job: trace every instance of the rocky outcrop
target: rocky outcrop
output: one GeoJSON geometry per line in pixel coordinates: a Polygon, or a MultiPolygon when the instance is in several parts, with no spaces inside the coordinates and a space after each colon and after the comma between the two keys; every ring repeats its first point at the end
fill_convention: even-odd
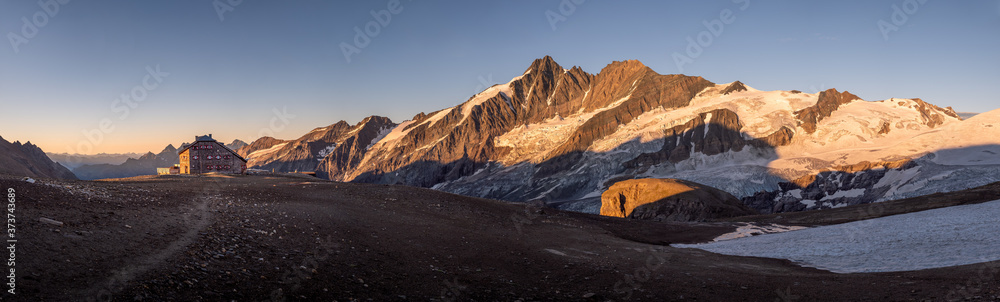
{"type": "Polygon", "coordinates": [[[818,102],[814,105],[796,112],[796,116],[800,122],[800,126],[808,133],[814,133],[817,129],[817,124],[824,119],[831,116],[833,112],[837,110],[841,105],[849,103],[855,100],[860,100],[860,98],[846,91],[841,93],[832,88],[819,93],[818,102]]]}
{"type": "Polygon", "coordinates": [[[747,91],[747,87],[741,82],[739,81],[735,81],[728,86],[720,92],[720,94],[725,95],[735,92],[747,91]]]}
{"type": "Polygon", "coordinates": [[[704,221],[719,218],[724,218],[756,214],[756,212],[746,207],[735,197],[730,194],[720,190],[688,181],[673,179],[656,179],[649,178],[627,180],[616,183],[603,193],[601,197],[602,203],[600,214],[604,216],[623,217],[638,219],[673,221],[704,221]]]}
{"type": "Polygon", "coordinates": [[[343,180],[363,159],[366,153],[377,140],[383,137],[389,131],[396,126],[389,118],[376,116],[372,116],[363,120],[353,127],[348,133],[354,133],[346,138],[323,158],[316,171],[318,177],[334,180],[343,180]]]}
{"type": "Polygon", "coordinates": [[[780,182],[778,190],[757,193],[742,199],[744,204],[762,213],[773,213],[790,212],[819,209],[876,202],[886,194],[888,187],[876,187],[890,171],[901,171],[917,167],[914,161],[906,159],[896,161],[874,162],[865,161],[855,164],[834,167],[818,173],[804,176],[788,182],[780,182]]]}
{"type": "Polygon", "coordinates": [[[727,109],[718,109],[699,114],[697,118],[692,119],[686,123],[664,130],[663,148],[659,152],[645,153],[623,164],[627,167],[635,167],[663,162],[677,163],[690,158],[695,152],[710,156],[733,151],[742,151],[744,147],[749,146],[770,150],[790,143],[794,133],[791,129],[784,127],[762,139],[749,138],[743,135],[742,130],[743,126],[736,113],[727,109]]]}
{"type": "Polygon", "coordinates": [[[926,102],[919,98],[916,98],[912,101],[916,102],[916,110],[921,114],[921,118],[924,124],[932,128],[944,124],[946,120],[946,116],[954,118],[961,118],[951,107],[943,108],[937,106],[926,102]]]}
{"type": "Polygon", "coordinates": [[[19,176],[40,177],[62,179],[78,179],[75,175],[65,167],[53,161],[38,147],[28,142],[22,144],[18,141],[11,143],[0,137],[0,173],[19,176]]]}

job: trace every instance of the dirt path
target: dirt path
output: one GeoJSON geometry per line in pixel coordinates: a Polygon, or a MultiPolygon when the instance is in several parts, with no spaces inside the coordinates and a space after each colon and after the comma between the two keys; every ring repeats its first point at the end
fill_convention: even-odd
{"type": "Polygon", "coordinates": [[[92,287],[82,294],[87,297],[94,297],[98,301],[110,301],[113,296],[123,290],[129,282],[159,266],[172,256],[184,250],[196,240],[202,230],[212,224],[212,214],[209,206],[217,203],[222,198],[217,195],[203,195],[192,205],[185,206],[180,209],[184,212],[182,225],[187,228],[181,237],[171,242],[158,252],[139,259],[113,272],[110,277],[92,287]]]}

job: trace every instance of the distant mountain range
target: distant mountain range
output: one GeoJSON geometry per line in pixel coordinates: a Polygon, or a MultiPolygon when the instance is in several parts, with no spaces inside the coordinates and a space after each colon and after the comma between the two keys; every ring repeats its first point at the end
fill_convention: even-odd
{"type": "Polygon", "coordinates": [[[80,154],[54,153],[46,152],[47,156],[53,160],[72,170],[84,165],[103,164],[115,164],[115,165],[123,163],[130,158],[137,158],[143,155],[139,153],[105,153],[89,155],[80,154]]]}
{"type": "Polygon", "coordinates": [[[53,161],[39,148],[29,142],[22,144],[18,141],[11,143],[0,137],[0,173],[18,176],[37,177],[64,179],[76,179],[76,176],[67,168],[53,161]]]}
{"type": "MultiPolygon", "coordinates": [[[[120,178],[137,176],[142,175],[156,175],[156,168],[165,167],[169,167],[179,163],[179,159],[177,153],[179,149],[170,144],[158,153],[149,152],[139,156],[129,156],[119,163],[106,163],[86,164],[80,165],[71,171],[80,179],[87,180],[111,178],[120,178]]],[[[93,162],[102,160],[117,159],[122,155],[100,155],[60,155],[68,159],[78,159],[81,161],[89,161],[93,162]]],[[[225,146],[235,150],[248,145],[244,142],[238,139],[225,146]]],[[[182,143],[180,150],[189,144],[187,143],[182,143]]]]}
{"type": "Polygon", "coordinates": [[[780,212],[834,207],[962,189],[1000,181],[1000,111],[979,114],[965,122],[953,109],[935,106],[920,99],[893,99],[871,102],[845,91],[830,89],[811,94],[798,91],[760,91],[740,82],[717,84],[696,76],[659,74],[637,61],[612,62],[597,74],[589,74],[578,67],[564,68],[548,57],[533,61],[522,75],[482,91],[461,104],[396,123],[384,117],[371,116],[352,126],[343,121],[316,129],[293,141],[263,137],[238,151],[249,159],[251,167],[291,172],[315,170],[320,177],[338,181],[401,184],[433,188],[460,194],[513,201],[541,200],[560,208],[595,213],[600,209],[600,193],[619,180],[650,177],[682,179],[713,186],[733,194],[760,212],[780,212]]]}

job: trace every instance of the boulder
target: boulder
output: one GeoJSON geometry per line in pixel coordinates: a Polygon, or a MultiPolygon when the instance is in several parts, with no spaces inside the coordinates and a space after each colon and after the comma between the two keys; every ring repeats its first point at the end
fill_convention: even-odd
{"type": "Polygon", "coordinates": [[[638,219],[669,221],[704,221],[719,218],[723,218],[757,214],[758,213],[742,204],[740,200],[728,193],[715,188],[684,180],[647,178],[648,179],[633,179],[621,181],[614,184],[602,194],[602,205],[600,214],[604,216],[623,217],[638,219]]]}

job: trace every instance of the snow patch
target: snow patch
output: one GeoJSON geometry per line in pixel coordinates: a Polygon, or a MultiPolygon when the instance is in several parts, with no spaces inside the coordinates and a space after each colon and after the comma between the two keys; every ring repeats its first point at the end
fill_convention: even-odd
{"type": "Polygon", "coordinates": [[[288,144],[287,142],[275,145],[267,149],[260,150],[250,153],[247,157],[248,159],[251,158],[266,157],[276,152],[288,144]]]}
{"type": "Polygon", "coordinates": [[[366,146],[365,150],[368,150],[375,145],[388,136],[395,128],[393,127],[385,127],[381,128],[376,137],[366,146]]]}
{"type": "Polygon", "coordinates": [[[681,248],[698,248],[719,254],[787,259],[808,267],[813,267],[840,273],[909,271],[962,265],[1000,260],[1000,235],[1000,226],[995,219],[1000,213],[1000,200],[974,205],[964,205],[885,217],[836,225],[811,228],[792,232],[764,235],[697,245],[672,245],[681,248]]]}
{"type": "Polygon", "coordinates": [[[720,235],[712,240],[716,242],[759,235],[785,232],[806,229],[806,227],[798,226],[787,226],[775,224],[759,225],[748,223],[739,227],[733,232],[720,235]]]}
{"type": "Polygon", "coordinates": [[[857,189],[853,189],[845,191],[838,191],[833,194],[824,197],[819,201],[825,201],[840,198],[854,198],[859,197],[864,195],[867,189],[861,188],[857,189]]]}
{"type": "Polygon", "coordinates": [[[317,159],[318,161],[322,161],[328,154],[335,150],[337,145],[335,144],[331,144],[317,153],[317,159]]]}

